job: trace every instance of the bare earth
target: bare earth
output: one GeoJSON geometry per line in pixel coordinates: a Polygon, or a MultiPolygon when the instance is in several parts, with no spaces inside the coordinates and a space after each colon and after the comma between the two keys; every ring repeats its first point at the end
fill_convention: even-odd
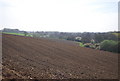
{"type": "Polygon", "coordinates": [[[3,52],[2,56],[3,64],[2,74],[3,79],[49,79],[67,79],[71,78],[88,79],[117,79],[118,77],[118,54],[102,51],[97,50],[88,48],[81,47],[76,44],[73,42],[56,40],[41,38],[36,38],[20,36],[11,35],[3,34],[2,37],[2,52],[3,52]]]}

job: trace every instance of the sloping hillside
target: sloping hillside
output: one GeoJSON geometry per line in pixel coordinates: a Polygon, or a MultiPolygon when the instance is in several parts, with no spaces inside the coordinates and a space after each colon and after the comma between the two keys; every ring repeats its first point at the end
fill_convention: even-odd
{"type": "Polygon", "coordinates": [[[118,54],[92,49],[81,47],[71,42],[63,41],[59,41],[41,38],[34,38],[30,37],[18,36],[3,34],[2,41],[2,45],[3,59],[2,57],[3,63],[3,78],[13,78],[20,79],[18,78],[29,79],[35,78],[39,79],[43,79],[41,78],[48,79],[70,78],[89,79],[116,79],[118,75],[118,54]]]}

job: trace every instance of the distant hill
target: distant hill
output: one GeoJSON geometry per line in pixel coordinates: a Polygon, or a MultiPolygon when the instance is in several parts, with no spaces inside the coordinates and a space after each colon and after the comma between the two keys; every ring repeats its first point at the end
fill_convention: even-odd
{"type": "Polygon", "coordinates": [[[15,29],[5,28],[1,31],[3,32],[7,32],[18,33],[24,33],[26,31],[20,31],[19,29],[15,29]]]}

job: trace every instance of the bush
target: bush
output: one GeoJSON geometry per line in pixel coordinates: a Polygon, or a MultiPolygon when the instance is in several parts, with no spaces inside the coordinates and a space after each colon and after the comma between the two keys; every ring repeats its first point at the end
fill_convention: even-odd
{"type": "Polygon", "coordinates": [[[86,43],[85,42],[84,47],[90,48],[91,44],[90,46],[90,43],[86,43]]]}
{"type": "Polygon", "coordinates": [[[79,46],[84,47],[84,44],[80,42],[79,41],[79,46]]]}
{"type": "Polygon", "coordinates": [[[117,41],[109,40],[103,40],[105,41],[101,42],[100,47],[101,50],[113,52],[118,52],[118,42],[117,41]]]}
{"type": "Polygon", "coordinates": [[[28,34],[25,30],[24,32],[24,36],[27,36],[28,34]]]}

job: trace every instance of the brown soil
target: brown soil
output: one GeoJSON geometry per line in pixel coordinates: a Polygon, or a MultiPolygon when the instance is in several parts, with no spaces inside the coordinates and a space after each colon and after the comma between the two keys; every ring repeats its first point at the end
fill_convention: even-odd
{"type": "Polygon", "coordinates": [[[3,34],[2,41],[2,50],[3,54],[2,56],[3,64],[2,77],[5,79],[30,79],[67,79],[71,78],[88,79],[117,79],[118,77],[118,54],[97,50],[88,48],[80,47],[76,44],[73,42],[48,39],[40,38],[36,38],[20,36],[11,35],[3,34]]]}

